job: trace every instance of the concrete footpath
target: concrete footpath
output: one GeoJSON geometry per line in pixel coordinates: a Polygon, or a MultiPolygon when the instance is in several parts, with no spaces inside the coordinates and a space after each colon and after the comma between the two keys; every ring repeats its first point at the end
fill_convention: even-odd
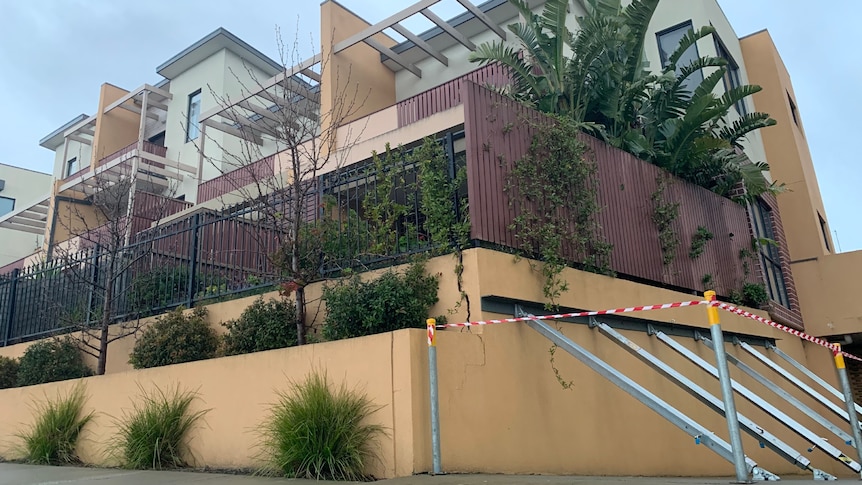
{"type": "MultiPolygon", "coordinates": [[[[262,485],[283,484],[304,485],[346,482],[321,482],[309,480],[283,479],[177,471],[167,472],[65,467],[50,467],[0,463],[0,485],[88,485],[143,485],[156,484],[179,485],[262,485]]],[[[629,477],[571,477],[495,475],[448,475],[436,476],[421,475],[377,482],[386,485],[575,485],[725,485],[731,482],[731,478],[651,478],[629,477]]],[[[811,480],[811,477],[783,477],[782,481],[811,480]]],[[[839,484],[858,484],[859,480],[848,479],[830,483],[839,484]]]]}

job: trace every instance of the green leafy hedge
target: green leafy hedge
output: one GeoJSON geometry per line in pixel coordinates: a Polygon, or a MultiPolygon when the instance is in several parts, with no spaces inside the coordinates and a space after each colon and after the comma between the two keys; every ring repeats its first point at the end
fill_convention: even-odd
{"type": "Polygon", "coordinates": [[[181,363],[211,358],[215,356],[219,346],[218,336],[206,321],[207,310],[202,307],[197,308],[189,315],[185,315],[182,306],[168,314],[158,318],[154,324],[145,329],[137,341],[131,354],[129,362],[136,368],[147,368],[181,363]]]}
{"type": "Polygon", "coordinates": [[[0,356],[0,389],[15,387],[17,384],[19,363],[18,360],[9,358],[4,356],[0,356]]]}
{"type": "Polygon", "coordinates": [[[47,340],[36,343],[27,348],[19,363],[17,382],[19,386],[25,386],[91,376],[93,371],[84,363],[82,354],[74,342],[68,339],[60,340],[47,340]]]}
{"type": "Polygon", "coordinates": [[[226,322],[224,326],[229,330],[224,338],[226,355],[234,355],[294,346],[297,342],[296,315],[296,307],[294,302],[284,299],[274,299],[264,300],[261,296],[251,305],[245,309],[239,319],[226,322]]]}
{"type": "Polygon", "coordinates": [[[323,334],[326,339],[333,340],[369,335],[406,328],[423,328],[430,309],[438,300],[439,275],[427,275],[424,264],[413,263],[402,273],[387,271],[374,280],[363,281],[356,275],[338,284],[324,288],[323,295],[327,310],[323,334]]]}

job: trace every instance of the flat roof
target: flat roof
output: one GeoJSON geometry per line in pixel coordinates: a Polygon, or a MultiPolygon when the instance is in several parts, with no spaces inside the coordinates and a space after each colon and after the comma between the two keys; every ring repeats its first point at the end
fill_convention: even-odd
{"type": "Polygon", "coordinates": [[[238,37],[222,27],[215,30],[157,67],[156,72],[168,80],[172,79],[188,69],[223,49],[227,49],[270,75],[274,75],[283,70],[283,66],[270,58],[238,37]]]}
{"type": "Polygon", "coordinates": [[[4,163],[0,162],[0,166],[8,167],[11,168],[30,172],[35,173],[40,175],[44,175],[50,177],[52,176],[52,174],[31,169],[14,165],[4,163]]]}
{"type": "Polygon", "coordinates": [[[54,150],[63,143],[63,135],[65,131],[89,117],[88,115],[82,113],[44,137],[39,141],[39,145],[50,150],[54,150]]]}

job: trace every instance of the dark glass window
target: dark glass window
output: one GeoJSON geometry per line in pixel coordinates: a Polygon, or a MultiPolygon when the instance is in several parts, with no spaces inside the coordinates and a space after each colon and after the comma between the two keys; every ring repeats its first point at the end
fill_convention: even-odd
{"type": "MultiPolygon", "coordinates": [[[[740,74],[738,65],[717,36],[714,36],[717,55],[727,61],[726,72],[723,81],[725,91],[729,91],[740,86],[741,86],[740,74]]],[[[740,116],[746,115],[747,111],[744,100],[739,100],[734,107],[740,116]]]]}
{"type": "Polygon", "coordinates": [[[200,133],[201,92],[200,90],[199,90],[189,95],[188,107],[187,124],[186,126],[187,132],[186,142],[197,139],[200,133]]]}
{"type": "Polygon", "coordinates": [[[15,199],[4,197],[0,197],[0,217],[13,211],[15,204],[15,199]]]}
{"type": "MultiPolygon", "coordinates": [[[[691,20],[660,32],[656,33],[661,60],[663,68],[668,65],[670,57],[677,48],[681,40],[689,31],[693,30],[691,20]]],[[[684,53],[677,63],[676,68],[676,73],[679,74],[682,68],[688,66],[694,61],[700,57],[696,45],[691,45],[684,53]]],[[[703,80],[703,75],[701,69],[696,72],[691,74],[683,85],[686,90],[693,91],[703,80]]]]}
{"type": "Polygon", "coordinates": [[[771,300],[776,302],[787,308],[790,308],[783,272],[781,267],[778,247],[774,244],[775,238],[772,210],[763,202],[759,200],[750,206],[756,235],[760,239],[764,239],[769,241],[760,241],[757,246],[766,281],[767,290],[771,300]]]}

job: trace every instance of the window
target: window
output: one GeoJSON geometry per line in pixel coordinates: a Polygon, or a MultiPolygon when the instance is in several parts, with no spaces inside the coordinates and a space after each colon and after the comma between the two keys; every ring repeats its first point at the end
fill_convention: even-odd
{"type": "Polygon", "coordinates": [[[0,217],[13,211],[15,204],[15,199],[4,197],[0,197],[0,217]]]}
{"type": "Polygon", "coordinates": [[[187,124],[186,126],[187,132],[186,142],[197,139],[200,133],[200,128],[199,123],[200,123],[201,99],[201,91],[199,90],[189,95],[188,107],[187,124]]]}
{"type": "MultiPolygon", "coordinates": [[[[727,61],[726,72],[723,81],[724,87],[726,92],[741,86],[739,67],[727,50],[717,35],[713,34],[715,41],[717,55],[727,61]]],[[[739,100],[734,107],[740,116],[746,115],[747,111],[744,100],[739,100]]]]}
{"type": "Polygon", "coordinates": [[[793,121],[798,127],[799,125],[797,107],[795,103],[788,92],[787,95],[793,121]]]}
{"type": "Polygon", "coordinates": [[[79,171],[79,164],[76,157],[74,157],[66,162],[65,170],[64,173],[64,177],[69,177],[75,173],[79,171]]]}
{"type": "Polygon", "coordinates": [[[832,251],[829,240],[827,224],[822,215],[818,211],[818,217],[823,238],[826,249],[830,252],[832,251]]]}
{"type": "Polygon", "coordinates": [[[163,147],[165,146],[165,140],[166,138],[165,133],[164,131],[160,133],[156,135],[155,135],[148,140],[149,142],[154,144],[155,145],[163,147]]]}
{"type": "Polygon", "coordinates": [[[771,300],[776,302],[789,309],[789,302],[778,250],[774,243],[775,239],[771,209],[761,200],[757,200],[750,208],[753,220],[755,232],[758,239],[764,239],[768,241],[762,241],[757,245],[761,264],[763,268],[768,293],[771,300]]]}
{"type": "MultiPolygon", "coordinates": [[[[692,30],[692,25],[691,20],[665,30],[656,34],[662,64],[662,68],[668,65],[670,57],[679,45],[681,40],[688,32],[692,30]]],[[[696,45],[691,45],[683,54],[677,63],[675,73],[680,74],[682,68],[688,66],[700,57],[696,45]]],[[[701,69],[689,76],[683,86],[687,91],[693,91],[703,80],[703,75],[701,69]]]]}

